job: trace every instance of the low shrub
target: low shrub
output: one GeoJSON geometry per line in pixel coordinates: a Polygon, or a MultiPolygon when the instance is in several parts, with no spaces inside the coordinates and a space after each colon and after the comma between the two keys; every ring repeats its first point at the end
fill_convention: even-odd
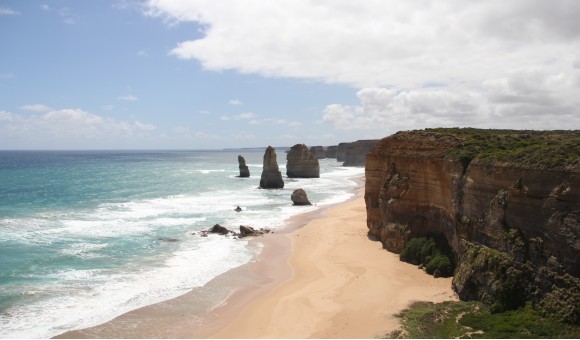
{"type": "Polygon", "coordinates": [[[400,260],[406,262],[417,265],[425,265],[427,273],[432,275],[437,271],[440,276],[448,277],[453,275],[454,266],[453,259],[453,254],[444,236],[440,235],[430,235],[432,236],[414,238],[409,241],[406,246],[400,254],[400,260]]]}
{"type": "Polygon", "coordinates": [[[437,270],[441,276],[447,277],[452,275],[453,271],[450,259],[445,255],[437,255],[428,262],[425,267],[427,272],[428,273],[433,275],[437,270]]]}

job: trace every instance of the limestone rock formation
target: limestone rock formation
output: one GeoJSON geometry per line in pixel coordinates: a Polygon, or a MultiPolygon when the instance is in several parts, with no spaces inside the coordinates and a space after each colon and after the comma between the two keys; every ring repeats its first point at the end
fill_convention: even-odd
{"type": "Polygon", "coordinates": [[[310,151],[310,153],[314,155],[314,157],[318,159],[322,159],[326,158],[324,146],[312,146],[309,151],[310,151]]]}
{"type": "Polygon", "coordinates": [[[387,250],[399,253],[412,237],[443,234],[453,251],[455,266],[453,284],[461,299],[482,301],[500,308],[516,307],[530,299],[542,312],[570,322],[579,322],[580,286],[580,131],[525,131],[458,129],[432,129],[434,130],[401,132],[383,139],[368,152],[365,171],[365,198],[369,233],[381,241],[387,250]]]}
{"type": "Polygon", "coordinates": [[[351,143],[347,143],[343,142],[344,143],[339,143],[337,146],[336,154],[337,162],[343,162],[345,161],[346,149],[347,145],[351,143]]]}
{"type": "Polygon", "coordinates": [[[337,146],[328,146],[325,152],[326,158],[337,158],[337,146]]]}
{"type": "Polygon", "coordinates": [[[243,178],[246,177],[250,177],[250,173],[244,157],[240,155],[239,154],[238,158],[240,175],[238,176],[243,178]]]}
{"type": "Polygon", "coordinates": [[[291,199],[294,205],[311,205],[310,201],[308,199],[306,192],[302,189],[301,188],[293,191],[292,196],[291,194],[291,199]]]}
{"type": "Polygon", "coordinates": [[[260,188],[267,189],[279,188],[283,188],[284,184],[281,173],[278,166],[276,158],[276,153],[274,147],[268,146],[265,152],[263,159],[263,170],[261,176],[260,184],[260,188]]]}
{"type": "Polygon", "coordinates": [[[344,144],[344,151],[343,166],[364,166],[367,153],[373,146],[377,144],[379,140],[359,140],[355,142],[344,144]]]}
{"type": "Polygon", "coordinates": [[[295,144],[289,151],[287,155],[287,176],[290,178],[320,178],[320,168],[318,160],[309,150],[307,146],[303,144],[295,144]]]}
{"type": "Polygon", "coordinates": [[[213,233],[222,235],[226,235],[232,232],[233,231],[231,231],[225,227],[224,227],[219,224],[215,224],[213,227],[208,230],[209,233],[213,233]]]}
{"type": "Polygon", "coordinates": [[[248,237],[253,236],[259,236],[268,233],[270,233],[270,229],[266,229],[260,228],[262,229],[257,230],[249,226],[246,226],[240,225],[239,229],[240,233],[236,235],[240,238],[248,237]]]}

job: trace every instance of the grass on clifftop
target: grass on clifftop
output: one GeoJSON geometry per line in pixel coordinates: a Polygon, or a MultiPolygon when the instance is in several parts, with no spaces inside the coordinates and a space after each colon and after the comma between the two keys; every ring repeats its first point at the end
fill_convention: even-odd
{"type": "Polygon", "coordinates": [[[401,319],[402,328],[387,335],[388,338],[517,338],[580,338],[580,327],[576,325],[568,325],[554,320],[541,317],[529,304],[518,310],[500,313],[491,314],[481,302],[459,302],[449,301],[437,304],[429,302],[416,302],[396,316],[401,319]]]}
{"type": "Polygon", "coordinates": [[[515,165],[529,168],[544,169],[580,169],[580,130],[537,131],[529,130],[506,130],[463,128],[436,128],[424,130],[427,132],[456,137],[461,140],[461,146],[447,151],[446,156],[460,159],[464,164],[475,160],[489,164],[506,162],[515,165]]]}

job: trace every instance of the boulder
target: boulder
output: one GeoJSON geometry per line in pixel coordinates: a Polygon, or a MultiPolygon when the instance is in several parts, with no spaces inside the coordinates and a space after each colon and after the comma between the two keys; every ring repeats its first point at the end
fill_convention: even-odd
{"type": "Polygon", "coordinates": [[[250,177],[250,173],[245,161],[245,158],[242,156],[240,155],[238,156],[239,168],[240,173],[239,177],[250,177]]]}
{"type": "Polygon", "coordinates": [[[291,196],[291,199],[294,205],[311,205],[311,204],[308,199],[306,192],[302,189],[295,189],[291,196]]]}
{"type": "Polygon", "coordinates": [[[222,235],[226,235],[230,233],[231,231],[225,227],[222,226],[218,224],[215,224],[208,232],[222,235]]]}
{"type": "Polygon", "coordinates": [[[251,227],[247,226],[240,225],[240,233],[236,235],[240,238],[242,238],[252,236],[259,236],[270,232],[270,230],[268,229],[261,229],[257,230],[251,227]]]}
{"type": "Polygon", "coordinates": [[[320,168],[318,160],[313,153],[311,153],[306,145],[302,144],[295,144],[289,151],[287,155],[287,176],[290,178],[320,178],[320,168]]]}
{"type": "Polygon", "coordinates": [[[261,176],[260,184],[260,188],[266,189],[283,188],[284,184],[281,173],[278,166],[276,158],[276,153],[274,148],[269,145],[266,149],[263,160],[263,170],[261,176]]]}

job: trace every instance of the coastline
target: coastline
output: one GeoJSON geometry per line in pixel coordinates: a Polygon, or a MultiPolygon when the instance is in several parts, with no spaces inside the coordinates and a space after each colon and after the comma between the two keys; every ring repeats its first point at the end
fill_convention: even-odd
{"type": "Polygon", "coordinates": [[[435,301],[457,300],[451,288],[451,278],[434,278],[413,266],[399,261],[398,255],[385,251],[379,242],[372,241],[367,237],[366,214],[364,203],[364,177],[354,179],[357,183],[354,196],[345,202],[293,217],[283,230],[251,240],[251,246],[263,246],[262,252],[251,262],[220,275],[202,287],[198,287],[177,298],[134,310],[98,326],[64,333],[55,338],[297,338],[365,338],[381,336],[398,327],[399,323],[393,316],[414,300],[435,301]],[[202,301],[211,292],[213,302],[217,298],[223,302],[217,306],[202,301]],[[238,287],[232,291],[226,287],[238,287]]]}
{"type": "Polygon", "coordinates": [[[260,296],[247,304],[233,321],[220,330],[211,334],[211,338],[372,338],[379,337],[399,328],[399,321],[393,316],[414,301],[426,301],[439,302],[458,299],[451,287],[452,278],[434,278],[415,266],[399,261],[399,256],[384,250],[380,242],[370,240],[367,235],[364,185],[359,185],[356,196],[345,202],[326,210],[323,218],[310,220],[306,225],[289,233],[293,249],[288,261],[292,269],[292,277],[278,285],[268,293],[260,296]]]}

